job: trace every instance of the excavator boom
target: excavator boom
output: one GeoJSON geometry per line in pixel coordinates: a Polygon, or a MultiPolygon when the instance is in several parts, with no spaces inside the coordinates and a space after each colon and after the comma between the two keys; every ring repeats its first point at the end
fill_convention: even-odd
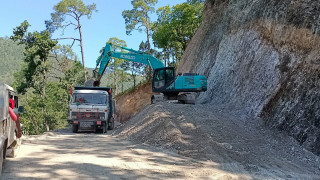
{"type": "Polygon", "coordinates": [[[164,65],[161,61],[154,57],[149,55],[142,52],[127,48],[126,47],[116,46],[110,43],[107,43],[102,53],[97,60],[96,67],[97,72],[96,81],[100,81],[101,78],[103,74],[111,59],[112,58],[117,58],[149,65],[153,69],[163,68],[165,66],[164,65]],[[115,51],[114,47],[117,47],[127,51],[129,51],[125,53],[123,52],[119,52],[115,51]]]}
{"type": "MultiPolygon", "coordinates": [[[[116,46],[108,42],[104,48],[102,53],[97,60],[95,72],[95,80],[93,84],[95,86],[99,86],[101,78],[105,71],[112,57],[140,63],[151,66],[153,70],[152,91],[158,93],[162,93],[165,97],[165,99],[179,99],[179,93],[184,93],[184,94],[192,92],[199,92],[207,90],[207,80],[205,76],[192,73],[180,74],[176,75],[174,67],[165,67],[163,63],[158,59],[152,56],[139,51],[124,47],[116,46]],[[119,52],[115,51],[115,46],[126,51],[127,52],[119,52]]],[[[186,103],[188,101],[182,100],[186,103]]]]}

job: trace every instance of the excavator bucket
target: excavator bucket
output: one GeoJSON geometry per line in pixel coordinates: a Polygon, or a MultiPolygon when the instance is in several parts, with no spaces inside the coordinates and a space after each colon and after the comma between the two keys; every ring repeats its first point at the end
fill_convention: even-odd
{"type": "Polygon", "coordinates": [[[85,86],[88,87],[100,87],[100,81],[93,78],[90,79],[85,82],[85,86]]]}
{"type": "Polygon", "coordinates": [[[100,81],[94,81],[93,84],[94,87],[99,87],[100,85],[100,81]]]}

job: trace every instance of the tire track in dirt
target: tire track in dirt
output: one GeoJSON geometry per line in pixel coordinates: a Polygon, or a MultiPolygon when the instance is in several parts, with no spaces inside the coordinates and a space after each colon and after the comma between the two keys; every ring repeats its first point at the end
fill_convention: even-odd
{"type": "Polygon", "coordinates": [[[228,172],[215,167],[219,166],[210,162],[198,162],[194,159],[182,156],[174,152],[150,146],[151,145],[135,144],[123,139],[115,138],[109,135],[96,134],[86,133],[72,134],[70,129],[63,132],[49,133],[42,135],[25,137],[19,153],[16,158],[6,160],[1,175],[1,179],[184,179],[233,178],[248,178],[248,176],[228,172]]]}

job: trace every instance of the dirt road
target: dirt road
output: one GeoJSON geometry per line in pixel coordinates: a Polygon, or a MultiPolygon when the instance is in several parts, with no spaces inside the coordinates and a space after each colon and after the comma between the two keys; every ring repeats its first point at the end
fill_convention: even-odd
{"type": "Polygon", "coordinates": [[[70,129],[64,132],[48,133],[44,135],[28,137],[24,140],[17,157],[6,159],[2,172],[1,179],[188,179],[227,178],[248,177],[244,175],[221,170],[217,167],[220,165],[210,162],[197,162],[196,160],[182,156],[172,152],[142,144],[138,145],[125,140],[117,139],[109,135],[94,134],[88,133],[72,134],[70,129]]]}
{"type": "Polygon", "coordinates": [[[168,103],[160,103],[158,104],[150,105],[137,114],[128,122],[105,134],[82,133],[74,134],[68,129],[37,136],[25,137],[21,148],[16,158],[6,160],[3,169],[1,179],[295,179],[320,180],[320,161],[319,157],[303,149],[294,139],[283,133],[269,129],[262,121],[240,117],[228,110],[226,114],[223,109],[214,109],[207,105],[187,105],[168,103]]]}

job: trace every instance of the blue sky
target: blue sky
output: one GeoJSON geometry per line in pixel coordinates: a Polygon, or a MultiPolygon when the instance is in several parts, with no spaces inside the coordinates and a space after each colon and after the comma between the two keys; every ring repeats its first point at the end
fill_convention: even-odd
{"type": "MultiPolygon", "coordinates": [[[[122,11],[132,9],[131,0],[82,0],[86,4],[96,3],[98,12],[92,14],[92,19],[82,18],[82,26],[86,66],[91,68],[95,67],[95,61],[99,55],[99,50],[103,47],[110,37],[116,37],[126,41],[129,48],[138,49],[139,45],[142,41],[146,41],[146,35],[144,32],[140,33],[138,31],[134,31],[131,36],[126,35],[124,18],[122,16],[122,11]]],[[[61,1],[59,0],[8,0],[1,2],[0,11],[0,37],[11,36],[12,34],[13,28],[20,25],[24,20],[27,20],[31,26],[28,31],[40,31],[45,30],[45,26],[44,21],[51,19],[50,15],[53,11],[53,6],[61,1]]],[[[185,2],[187,0],[160,0],[156,6],[156,9],[166,5],[173,5],[185,2]]],[[[65,32],[64,37],[72,37],[70,36],[78,37],[78,32],[70,29],[65,32]]],[[[79,44],[75,44],[73,48],[78,57],[81,58],[79,44]]],[[[61,37],[61,30],[54,33],[53,38],[61,37]]],[[[65,40],[60,43],[72,43],[71,41],[65,40]]],[[[152,21],[156,20],[156,16],[155,13],[152,17],[152,21]]]]}

